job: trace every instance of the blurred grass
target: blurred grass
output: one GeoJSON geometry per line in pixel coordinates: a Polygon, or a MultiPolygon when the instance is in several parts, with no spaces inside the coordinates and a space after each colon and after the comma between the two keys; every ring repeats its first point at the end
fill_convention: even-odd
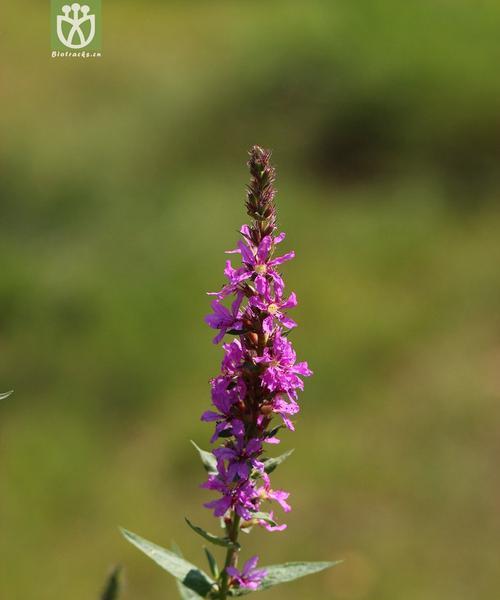
{"type": "Polygon", "coordinates": [[[264,562],[345,558],[344,564],[329,573],[273,591],[272,598],[305,598],[439,600],[490,599],[500,583],[497,561],[500,531],[496,459],[499,449],[500,260],[499,149],[498,4],[437,1],[406,4],[390,0],[358,2],[209,3],[105,2],[104,57],[99,63],[49,60],[48,7],[32,1],[27,12],[14,4],[3,7],[3,44],[10,52],[2,67],[0,174],[0,301],[1,389],[15,388],[15,395],[0,404],[0,517],[0,597],[43,600],[95,598],[109,566],[119,561],[127,565],[127,599],[172,597],[175,584],[121,541],[116,528],[121,524],[167,547],[174,538],[190,560],[204,560],[199,543],[183,523],[184,514],[208,528],[212,518],[199,506],[208,496],[196,486],[204,477],[188,439],[206,446],[209,432],[197,419],[208,403],[208,380],[217,370],[220,355],[202,321],[208,304],[205,292],[220,285],[224,249],[233,247],[244,214],[245,152],[253,142],[273,147],[278,168],[280,222],[298,259],[286,267],[286,279],[299,296],[295,341],[300,357],[308,359],[316,375],[307,383],[297,434],[284,438],[283,447],[298,450],[275,476],[278,484],[293,492],[289,531],[271,537],[260,532],[248,539],[248,552],[260,548],[264,562]]]}

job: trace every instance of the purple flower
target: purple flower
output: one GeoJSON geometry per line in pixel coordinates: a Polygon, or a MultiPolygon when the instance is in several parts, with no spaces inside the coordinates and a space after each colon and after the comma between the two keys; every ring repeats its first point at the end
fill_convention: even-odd
{"type": "Polygon", "coordinates": [[[213,453],[218,460],[224,460],[228,461],[228,477],[231,481],[238,477],[241,479],[245,479],[249,477],[252,468],[262,471],[264,467],[263,463],[256,458],[262,453],[262,440],[254,438],[247,441],[242,437],[238,437],[235,443],[214,450],[213,453]]]}
{"type": "Polygon", "coordinates": [[[212,390],[212,403],[218,412],[209,410],[204,412],[201,417],[201,420],[206,422],[217,421],[216,428],[211,440],[212,444],[223,431],[235,430],[240,428],[239,422],[232,414],[233,406],[244,398],[246,394],[246,387],[243,380],[235,381],[227,377],[221,376],[212,380],[211,384],[212,390]]]}
{"type": "Polygon", "coordinates": [[[227,567],[227,572],[239,587],[254,591],[258,589],[262,581],[267,574],[266,569],[255,569],[259,559],[258,556],[252,556],[244,565],[240,572],[236,567],[231,566],[227,567]]]}
{"type": "MultiPolygon", "coordinates": [[[[291,251],[279,257],[272,258],[274,247],[284,239],[286,234],[282,233],[274,238],[269,235],[263,237],[257,246],[249,242],[239,241],[236,250],[225,251],[229,254],[240,254],[243,263],[241,267],[235,269],[230,260],[226,261],[224,272],[228,282],[220,292],[210,293],[222,299],[239,289],[240,285],[244,282],[253,279],[255,286],[264,285],[268,276],[273,281],[276,289],[282,292],[284,288],[284,283],[282,278],[275,268],[281,264],[294,258],[295,252],[291,251]]],[[[250,236],[248,226],[242,226],[241,231],[246,238],[250,236]]]]}
{"type": "Polygon", "coordinates": [[[286,501],[290,494],[283,490],[275,490],[271,489],[269,483],[267,483],[258,490],[259,496],[262,500],[276,501],[280,505],[284,512],[291,512],[291,507],[286,501]]]}
{"type": "Polygon", "coordinates": [[[270,286],[267,281],[258,285],[256,280],[256,288],[259,293],[251,297],[249,301],[250,305],[268,313],[268,316],[263,319],[263,332],[270,334],[273,332],[275,320],[278,325],[282,325],[288,329],[296,327],[297,323],[282,311],[297,306],[296,294],[293,291],[287,299],[283,298],[281,289],[275,287],[275,294],[271,294],[270,286]]]}
{"type": "Polygon", "coordinates": [[[293,259],[295,255],[294,250],[273,259],[271,257],[275,245],[272,237],[268,235],[262,238],[257,247],[239,240],[237,249],[228,253],[237,253],[241,254],[243,264],[243,268],[238,270],[238,283],[255,275],[254,281],[256,286],[265,284],[267,275],[274,281],[278,288],[282,290],[284,286],[283,280],[276,270],[275,267],[289,260],[293,259]]]}
{"type": "Polygon", "coordinates": [[[229,343],[223,345],[224,357],[221,366],[223,372],[229,375],[238,375],[246,357],[246,353],[242,346],[241,341],[237,339],[229,343]]]}
{"type": "Polygon", "coordinates": [[[200,487],[207,489],[217,491],[221,493],[222,497],[204,504],[205,508],[213,509],[215,517],[222,517],[231,509],[244,520],[251,520],[252,514],[258,510],[260,502],[260,496],[252,480],[241,480],[235,483],[229,477],[228,472],[224,465],[223,461],[218,461],[217,466],[218,472],[209,476],[208,480],[200,487]]]}
{"type": "Polygon", "coordinates": [[[292,398],[296,398],[296,389],[303,390],[303,383],[299,376],[308,376],[312,375],[312,371],[308,367],[307,362],[296,363],[296,354],[290,341],[277,331],[271,347],[265,349],[263,356],[254,360],[263,364],[267,367],[261,377],[262,382],[269,391],[279,391],[286,392],[292,398]]]}
{"type": "Polygon", "coordinates": [[[280,415],[282,419],[285,426],[291,431],[295,431],[294,423],[290,420],[289,415],[293,415],[297,414],[300,410],[298,403],[292,398],[289,398],[287,402],[281,394],[277,394],[273,400],[272,407],[272,411],[280,415]]]}
{"type": "Polygon", "coordinates": [[[213,344],[218,344],[224,336],[228,330],[241,328],[241,322],[239,312],[243,296],[240,292],[232,304],[230,312],[217,298],[211,304],[213,313],[205,317],[206,324],[215,329],[220,329],[219,333],[213,340],[213,344]]]}
{"type": "MultiPolygon", "coordinates": [[[[286,524],[277,525],[279,524],[272,525],[269,521],[265,520],[259,520],[258,525],[266,529],[268,532],[283,531],[288,528],[286,524]]],[[[269,511],[269,517],[273,522],[274,520],[274,515],[273,511],[269,511]]]]}
{"type": "Polygon", "coordinates": [[[286,501],[290,495],[288,492],[281,490],[267,490],[267,497],[269,500],[276,501],[286,513],[291,511],[291,507],[286,501]]]}

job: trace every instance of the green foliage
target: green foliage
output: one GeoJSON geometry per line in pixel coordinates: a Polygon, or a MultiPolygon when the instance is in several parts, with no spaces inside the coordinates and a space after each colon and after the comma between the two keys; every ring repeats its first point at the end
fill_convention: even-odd
{"type": "Polygon", "coordinates": [[[178,580],[176,580],[176,585],[181,599],[184,600],[196,600],[203,596],[201,596],[188,588],[184,585],[178,580]]]}
{"type": "Polygon", "coordinates": [[[201,596],[188,588],[178,580],[176,580],[176,585],[181,599],[184,600],[196,600],[203,596],[201,596]]]}
{"type": "Polygon", "coordinates": [[[219,577],[219,571],[216,559],[215,558],[208,548],[204,547],[204,549],[212,576],[216,579],[219,577]]]}
{"type": "Polygon", "coordinates": [[[262,590],[272,587],[279,584],[289,582],[311,574],[317,573],[325,569],[335,566],[342,561],[335,561],[333,562],[292,562],[279,565],[264,567],[267,571],[267,575],[261,585],[262,590]]]}
{"type": "Polygon", "coordinates": [[[192,445],[196,448],[202,461],[203,465],[205,469],[208,473],[213,473],[217,472],[216,459],[214,455],[210,452],[206,451],[202,449],[192,440],[191,441],[192,445]]]}
{"type": "Polygon", "coordinates": [[[145,539],[122,528],[122,533],[127,540],[147,556],[172,575],[187,588],[202,597],[206,597],[212,588],[214,581],[202,571],[195,566],[176,554],[152,543],[145,539]]]}
{"type": "Polygon", "coordinates": [[[262,462],[264,462],[264,466],[266,473],[270,474],[295,451],[292,449],[274,458],[268,458],[262,462]]]}
{"type": "Polygon", "coordinates": [[[101,596],[101,600],[118,600],[120,594],[121,584],[121,566],[116,566],[111,573],[107,581],[104,589],[101,596]]]}
{"type": "MultiPolygon", "coordinates": [[[[176,584],[181,600],[195,600],[201,597],[196,593],[188,588],[178,579],[176,579],[176,584]]],[[[172,544],[172,549],[175,554],[181,558],[184,558],[180,549],[176,544],[172,544]]]]}
{"type": "Polygon", "coordinates": [[[265,512],[255,512],[253,513],[252,514],[253,518],[257,520],[262,520],[273,526],[275,526],[278,524],[270,517],[269,513],[265,512]]]}
{"type": "MultiPolygon", "coordinates": [[[[215,581],[194,565],[184,559],[179,548],[175,546],[172,552],[165,549],[125,529],[121,529],[122,533],[126,539],[165,570],[175,577],[178,590],[183,600],[192,600],[197,597],[217,597],[218,592],[214,590],[215,581]]],[[[334,566],[342,561],[334,562],[293,562],[265,567],[267,574],[258,591],[298,579],[334,566]]],[[[108,587],[101,600],[116,600],[118,591],[118,569],[112,574],[108,587]]],[[[218,569],[215,559],[206,547],[205,551],[212,574],[216,580],[218,576],[218,569]]],[[[248,595],[249,590],[232,590],[232,596],[248,595]]],[[[258,519],[266,518],[265,513],[258,513],[258,519]]],[[[186,519],[189,526],[199,533],[196,528],[186,519]]]]}
{"type": "Polygon", "coordinates": [[[189,527],[199,535],[208,541],[215,545],[226,547],[235,548],[239,548],[239,544],[236,544],[226,537],[219,537],[206,531],[202,528],[191,523],[186,517],[185,520],[189,527]]]}
{"type": "MultiPolygon", "coordinates": [[[[262,591],[280,584],[290,582],[308,575],[314,574],[338,564],[343,561],[336,561],[334,562],[292,562],[279,565],[266,566],[262,568],[267,569],[267,574],[258,591],[262,591]]],[[[251,592],[245,590],[235,591],[235,595],[245,595],[251,592]]]]}

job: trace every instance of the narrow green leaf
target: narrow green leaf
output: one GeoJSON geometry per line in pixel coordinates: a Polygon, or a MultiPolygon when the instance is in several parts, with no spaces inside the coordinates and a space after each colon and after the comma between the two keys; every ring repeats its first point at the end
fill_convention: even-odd
{"type": "Polygon", "coordinates": [[[178,580],[176,580],[176,583],[180,598],[183,600],[199,600],[200,597],[201,596],[188,588],[178,580]]]}
{"type": "Polygon", "coordinates": [[[189,527],[199,535],[208,541],[216,545],[222,546],[224,547],[239,548],[239,544],[232,542],[229,538],[225,537],[224,538],[216,536],[206,531],[200,527],[193,524],[185,517],[185,520],[189,527]]]}
{"type": "Polygon", "coordinates": [[[249,329],[245,329],[245,328],[240,330],[234,329],[227,330],[226,333],[230,335],[243,335],[253,330],[249,329]]]}
{"type": "Polygon", "coordinates": [[[13,392],[13,390],[11,390],[4,393],[0,393],[0,400],[2,400],[8,398],[13,392]]]}
{"type": "Polygon", "coordinates": [[[121,566],[116,566],[111,573],[107,581],[104,589],[101,596],[101,600],[117,600],[119,596],[121,585],[120,580],[121,566]]]}
{"type": "Polygon", "coordinates": [[[295,451],[292,449],[283,454],[273,458],[268,458],[264,460],[264,468],[266,473],[270,474],[295,451]]]}
{"type": "Polygon", "coordinates": [[[284,428],[284,426],[282,425],[278,425],[276,426],[266,434],[266,437],[273,437],[278,433],[280,429],[284,428]]]}
{"type": "Polygon", "coordinates": [[[214,455],[210,452],[206,451],[202,449],[192,440],[191,441],[192,445],[195,447],[199,454],[204,467],[208,473],[217,473],[217,468],[216,459],[214,455]]]}
{"type": "Polygon", "coordinates": [[[262,512],[254,512],[256,513],[252,513],[252,518],[254,519],[266,521],[268,523],[273,526],[276,526],[277,524],[270,516],[268,513],[262,512]]]}
{"type": "Polygon", "coordinates": [[[204,547],[204,549],[210,569],[210,571],[214,579],[218,579],[219,575],[219,571],[217,563],[215,558],[212,554],[208,548],[204,547]]]}
{"type": "Polygon", "coordinates": [[[174,553],[154,544],[143,538],[122,528],[122,533],[126,539],[140,550],[160,566],[183,583],[186,587],[195,592],[202,597],[206,597],[215,582],[212,579],[194,565],[185,560],[174,553]]]}
{"type": "Polygon", "coordinates": [[[267,574],[258,590],[264,590],[279,584],[289,582],[307,575],[313,574],[334,566],[343,561],[336,561],[334,562],[294,562],[271,566],[263,567],[267,572],[267,574]]]}
{"type": "MultiPolygon", "coordinates": [[[[176,583],[179,594],[182,600],[197,600],[200,596],[186,587],[176,578],[176,583]]],[[[182,552],[179,546],[174,542],[172,542],[172,550],[175,554],[181,558],[183,558],[182,552]]]]}

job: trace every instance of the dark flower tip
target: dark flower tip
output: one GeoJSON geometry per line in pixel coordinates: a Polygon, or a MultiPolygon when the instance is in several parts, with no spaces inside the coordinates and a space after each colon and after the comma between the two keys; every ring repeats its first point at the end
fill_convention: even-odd
{"type": "Polygon", "coordinates": [[[271,233],[275,229],[276,217],[276,211],[274,201],[276,191],[274,187],[275,177],[275,168],[270,164],[271,152],[256,145],[249,152],[250,157],[248,162],[251,178],[247,191],[247,200],[246,205],[248,215],[257,221],[260,225],[259,229],[261,236],[271,233]]]}

